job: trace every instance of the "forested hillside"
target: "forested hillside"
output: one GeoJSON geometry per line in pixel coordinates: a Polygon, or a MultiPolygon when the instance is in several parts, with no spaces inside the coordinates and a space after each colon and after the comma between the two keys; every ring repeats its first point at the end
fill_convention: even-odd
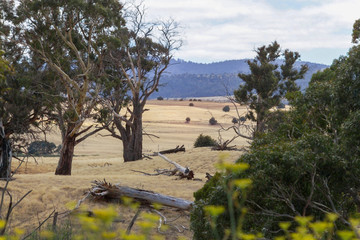
{"type": "MultiPolygon", "coordinates": [[[[172,65],[167,69],[167,74],[162,76],[160,90],[151,97],[155,98],[161,96],[167,98],[203,97],[208,96],[219,96],[226,95],[226,89],[228,89],[231,94],[239,86],[242,81],[238,76],[238,73],[249,73],[247,59],[240,60],[231,60],[207,64],[189,62],[182,60],[172,60],[172,65]]],[[[297,83],[303,91],[307,87],[313,73],[314,73],[327,67],[326,65],[301,61],[294,64],[297,69],[304,64],[308,65],[309,69],[305,76],[305,78],[297,81],[297,83]]]]}

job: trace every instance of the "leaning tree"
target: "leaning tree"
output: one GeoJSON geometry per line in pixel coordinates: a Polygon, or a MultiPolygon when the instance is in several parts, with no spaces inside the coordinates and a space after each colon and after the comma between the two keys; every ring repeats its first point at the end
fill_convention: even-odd
{"type": "Polygon", "coordinates": [[[279,105],[282,97],[288,92],[299,90],[294,81],[302,78],[308,69],[306,65],[302,65],[299,71],[294,68],[294,64],[301,56],[296,52],[292,52],[287,49],[282,53],[281,52],[280,46],[276,41],[269,45],[260,47],[256,51],[257,55],[254,60],[248,60],[248,64],[251,72],[250,74],[239,74],[239,76],[244,82],[234,93],[236,99],[239,103],[249,105],[250,109],[247,118],[256,122],[256,127],[255,132],[264,132],[266,128],[266,117],[268,114],[270,109],[279,105]],[[278,59],[283,56],[284,60],[278,59]],[[281,63],[279,70],[279,63],[281,63]]]}
{"type": "Polygon", "coordinates": [[[110,135],[122,141],[123,147],[123,157],[125,162],[138,160],[142,158],[143,135],[145,135],[143,128],[143,114],[146,110],[145,105],[150,95],[158,89],[161,77],[169,65],[172,58],[173,51],[177,49],[181,46],[182,42],[179,38],[178,28],[178,24],[172,20],[153,23],[149,23],[145,21],[145,12],[142,5],[137,5],[128,11],[127,20],[128,26],[127,39],[124,39],[124,35],[119,35],[117,41],[113,41],[109,46],[109,50],[104,72],[108,73],[102,93],[104,98],[107,100],[97,119],[102,123],[105,128],[109,131],[110,135]]]}
{"type": "Polygon", "coordinates": [[[31,53],[43,61],[44,66],[49,67],[57,76],[53,81],[59,81],[65,90],[62,95],[66,100],[57,110],[63,136],[59,162],[55,174],[60,175],[71,175],[71,168],[75,146],[87,138],[100,130],[100,128],[94,128],[92,125],[85,127],[84,122],[92,116],[94,108],[98,102],[99,85],[98,80],[103,73],[98,71],[103,63],[103,56],[106,49],[106,42],[110,40],[114,34],[124,27],[124,20],[122,16],[122,4],[115,0],[94,1],[90,0],[68,1],[54,1],[36,0],[34,1],[21,1],[16,11],[17,17],[14,21],[14,28],[23,38],[23,43],[31,53]]]}

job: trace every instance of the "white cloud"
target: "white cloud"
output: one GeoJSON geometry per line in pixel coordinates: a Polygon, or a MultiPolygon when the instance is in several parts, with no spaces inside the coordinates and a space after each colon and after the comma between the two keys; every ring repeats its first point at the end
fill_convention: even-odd
{"type": "MultiPolygon", "coordinates": [[[[360,0],[298,0],[293,2],[301,2],[302,7],[278,8],[274,2],[270,0],[253,1],[249,0],[184,0],[180,1],[158,0],[148,0],[144,2],[148,10],[149,17],[153,19],[162,19],[171,17],[178,21],[184,28],[183,33],[185,44],[175,56],[187,60],[206,62],[254,57],[253,49],[276,40],[284,47],[296,51],[308,51],[325,48],[338,53],[340,49],[350,48],[351,32],[352,25],[359,16],[360,0]]],[[[331,63],[332,59],[324,60],[320,55],[318,60],[310,59],[312,61],[331,63]]]]}

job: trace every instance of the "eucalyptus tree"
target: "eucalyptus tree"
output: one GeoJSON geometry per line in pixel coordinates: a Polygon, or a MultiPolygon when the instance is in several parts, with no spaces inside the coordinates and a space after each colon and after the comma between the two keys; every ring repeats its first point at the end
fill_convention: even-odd
{"type": "Polygon", "coordinates": [[[352,42],[355,43],[359,43],[360,37],[360,19],[359,19],[357,20],[356,20],[353,26],[352,37],[352,42]]]}
{"type": "Polygon", "coordinates": [[[47,112],[51,111],[52,103],[55,99],[51,102],[47,101],[47,97],[40,93],[45,90],[48,77],[47,72],[38,62],[31,60],[31,56],[25,54],[21,45],[16,44],[17,38],[17,34],[11,30],[10,23],[14,16],[14,1],[1,1],[0,6],[0,108],[0,178],[8,180],[11,176],[11,162],[14,151],[18,151],[25,147],[28,141],[29,136],[33,136],[41,130],[43,121],[41,123],[42,116],[47,112]],[[41,67],[44,71],[38,71],[41,67]]]}
{"type": "Polygon", "coordinates": [[[101,129],[92,125],[84,127],[84,122],[91,117],[94,108],[98,102],[99,84],[98,80],[103,73],[99,70],[103,62],[103,56],[106,51],[106,42],[113,36],[124,28],[124,20],[122,16],[122,4],[115,0],[94,1],[90,0],[66,1],[56,1],[38,0],[30,1],[22,0],[16,10],[16,17],[14,21],[14,29],[21,37],[28,52],[43,61],[44,66],[49,67],[56,75],[64,89],[63,97],[67,99],[58,110],[63,129],[63,139],[59,162],[55,174],[60,175],[71,175],[72,162],[75,146],[101,129]]]}
{"type": "Polygon", "coordinates": [[[127,11],[127,25],[128,29],[126,42],[123,39],[123,35],[118,36],[118,41],[113,41],[112,46],[109,45],[108,59],[107,70],[111,77],[107,84],[103,93],[108,100],[98,119],[110,133],[110,135],[122,141],[123,147],[123,157],[125,162],[134,161],[142,158],[143,135],[147,135],[143,129],[143,113],[146,111],[145,106],[150,95],[158,89],[161,77],[169,65],[173,56],[173,52],[181,46],[182,42],[179,36],[179,25],[173,20],[151,23],[145,21],[145,11],[143,5],[135,5],[127,11]]]}
{"type": "Polygon", "coordinates": [[[244,81],[234,93],[236,101],[245,105],[249,105],[249,111],[246,118],[256,122],[256,127],[255,132],[264,132],[266,128],[266,117],[268,114],[270,109],[280,104],[281,99],[288,92],[300,90],[298,86],[296,86],[295,80],[303,78],[304,75],[308,69],[306,65],[302,65],[299,71],[294,68],[294,64],[300,57],[299,53],[291,51],[287,49],[282,53],[279,45],[276,41],[266,46],[259,47],[256,51],[257,55],[254,60],[248,60],[248,64],[251,72],[250,74],[239,74],[238,76],[244,81]],[[282,55],[284,57],[283,61],[279,59],[282,55]],[[278,63],[282,62],[279,69],[278,63]]]}
{"type": "MultiPolygon", "coordinates": [[[[237,162],[242,164],[246,163],[251,166],[246,172],[218,174],[202,189],[194,194],[195,202],[191,218],[191,227],[194,232],[194,239],[209,239],[218,238],[225,235],[224,229],[229,228],[235,220],[231,219],[231,214],[239,216],[244,231],[255,232],[261,231],[267,239],[274,239],[280,233],[279,222],[289,222],[289,232],[294,230],[296,224],[292,223],[297,216],[309,216],[322,221],[329,212],[336,213],[337,219],[334,226],[338,229],[344,229],[350,226],[349,218],[359,212],[360,206],[359,194],[360,190],[360,123],[360,45],[354,45],[346,55],[334,60],[330,67],[313,75],[308,87],[304,93],[296,92],[291,100],[292,109],[285,112],[281,126],[274,130],[260,135],[252,142],[250,151],[242,155],[237,162]],[[229,199],[244,204],[240,209],[238,204],[234,204],[233,212],[228,211],[218,216],[215,229],[205,221],[207,216],[202,207],[210,204],[227,207],[230,203],[229,199]],[[231,199],[228,192],[233,190],[227,187],[233,180],[248,178],[252,180],[251,191],[233,189],[240,194],[231,199]],[[243,215],[243,207],[247,208],[247,215],[243,215]]],[[[337,238],[329,234],[328,238],[337,238]]]]}
{"type": "Polygon", "coordinates": [[[3,33],[1,43],[1,47],[4,51],[0,60],[1,64],[0,77],[0,153],[0,178],[7,179],[11,177],[11,163],[13,152],[23,151],[29,141],[35,137],[44,130],[48,126],[44,120],[44,115],[53,111],[53,106],[60,99],[50,95],[53,91],[51,84],[51,75],[40,63],[23,56],[21,48],[13,44],[8,33],[3,33]],[[49,93],[44,96],[44,92],[49,93]]]}

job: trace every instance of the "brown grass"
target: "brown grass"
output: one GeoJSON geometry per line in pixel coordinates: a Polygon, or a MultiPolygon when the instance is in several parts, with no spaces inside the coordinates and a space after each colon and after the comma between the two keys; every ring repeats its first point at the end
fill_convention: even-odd
{"type": "MultiPolygon", "coordinates": [[[[10,226],[24,228],[31,231],[43,219],[54,210],[62,212],[67,210],[65,206],[68,202],[81,199],[83,195],[91,185],[91,181],[104,179],[111,183],[119,183],[126,186],[149,190],[193,201],[193,193],[204,185],[206,171],[212,174],[216,172],[214,165],[219,159],[219,152],[212,151],[208,148],[193,148],[193,144],[198,135],[202,133],[217,138],[219,126],[210,126],[208,120],[213,116],[224,126],[231,126],[232,115],[236,116],[233,107],[229,113],[223,113],[222,108],[229,103],[203,102],[194,102],[194,107],[188,106],[189,101],[149,101],[146,107],[151,110],[144,113],[144,127],[146,132],[159,136],[160,138],[154,138],[144,137],[144,152],[149,154],[156,151],[168,149],[184,144],[187,152],[168,155],[168,157],[182,165],[187,166],[193,170],[196,178],[202,179],[202,181],[179,180],[175,177],[161,176],[147,176],[130,170],[138,170],[153,173],[155,169],[173,169],[172,165],[157,157],[150,160],[144,160],[128,163],[123,163],[122,156],[122,145],[120,141],[111,137],[102,137],[106,132],[101,133],[88,139],[76,147],[71,176],[55,176],[54,172],[58,161],[58,157],[40,157],[35,160],[30,159],[23,165],[15,176],[15,180],[10,183],[9,188],[15,200],[19,198],[30,189],[34,191],[14,210],[10,226]],[[191,118],[190,123],[185,123],[186,116],[191,118]]],[[[56,131],[47,136],[47,140],[60,144],[60,135],[56,131]]],[[[235,161],[242,153],[238,151],[230,151],[227,161],[235,161]]],[[[248,145],[246,140],[239,138],[234,143],[240,147],[248,145]]],[[[189,218],[184,218],[178,222],[189,228],[189,218]]],[[[232,131],[222,134],[224,139],[228,139],[235,135],[232,131]]],[[[192,234],[189,230],[181,234],[190,239],[192,234]]],[[[129,212],[124,215],[128,222],[133,213],[129,212]]],[[[169,212],[170,218],[174,213],[169,212]]]]}

